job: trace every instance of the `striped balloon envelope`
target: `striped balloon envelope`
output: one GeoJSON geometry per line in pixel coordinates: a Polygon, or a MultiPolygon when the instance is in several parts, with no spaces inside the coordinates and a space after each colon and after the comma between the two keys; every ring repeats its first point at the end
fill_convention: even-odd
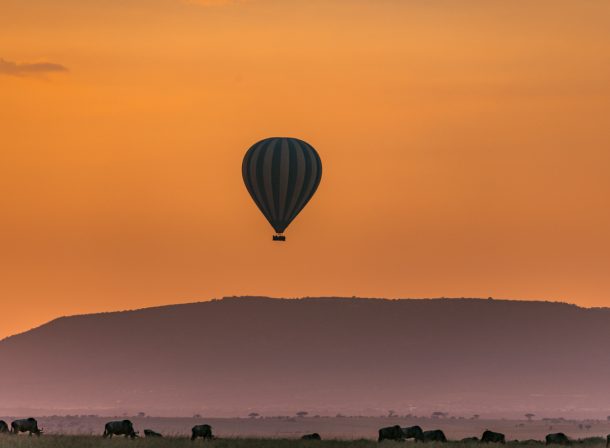
{"type": "Polygon", "coordinates": [[[321,179],[322,169],[321,159],[315,149],[304,141],[298,139],[281,137],[264,139],[253,145],[245,154],[242,165],[242,172],[244,183],[255,203],[277,233],[272,239],[278,241],[285,241],[284,231],[310,200],[318,188],[321,179]]]}

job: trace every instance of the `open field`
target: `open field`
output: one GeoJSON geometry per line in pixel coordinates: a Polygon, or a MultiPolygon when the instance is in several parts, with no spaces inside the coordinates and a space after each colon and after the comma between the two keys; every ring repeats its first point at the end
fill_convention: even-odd
{"type": "MultiPolygon", "coordinates": [[[[483,431],[488,429],[504,433],[508,441],[513,440],[544,440],[545,435],[551,432],[563,432],[573,439],[583,439],[595,437],[604,437],[610,433],[610,420],[589,420],[585,421],[567,420],[541,421],[535,420],[530,422],[523,420],[449,418],[439,419],[407,417],[318,417],[296,418],[291,417],[243,418],[189,418],[78,416],[42,416],[37,418],[39,425],[45,432],[44,438],[63,435],[101,436],[106,421],[128,418],[134,423],[134,428],[142,434],[144,429],[153,429],[167,436],[178,437],[189,437],[191,428],[197,424],[206,423],[212,425],[214,434],[222,439],[299,439],[303,434],[317,432],[325,439],[354,440],[376,440],[378,428],[395,425],[407,426],[420,425],[424,430],[435,429],[442,429],[450,441],[473,436],[480,437],[483,431]]],[[[10,422],[14,417],[1,415],[0,418],[10,422]]],[[[7,443],[4,437],[0,444],[7,443]]],[[[18,440],[29,438],[22,436],[18,440]]]]}
{"type": "MultiPolygon", "coordinates": [[[[161,439],[139,439],[133,440],[121,438],[114,438],[110,440],[92,436],[60,436],[24,437],[0,436],[0,447],[5,448],[192,448],[198,446],[204,446],[210,448],[376,448],[380,445],[372,440],[363,439],[353,440],[298,441],[293,439],[231,438],[208,441],[199,440],[193,443],[186,437],[173,437],[161,439]]],[[[438,443],[427,443],[425,448],[473,448],[480,445],[476,443],[449,442],[444,444],[438,443]]],[[[599,440],[590,440],[578,445],[589,448],[600,448],[605,447],[605,441],[599,440]]],[[[504,446],[524,448],[533,447],[538,448],[543,445],[536,443],[520,443],[510,442],[504,446]]],[[[385,448],[404,447],[405,443],[384,441],[381,445],[385,448]]]]}

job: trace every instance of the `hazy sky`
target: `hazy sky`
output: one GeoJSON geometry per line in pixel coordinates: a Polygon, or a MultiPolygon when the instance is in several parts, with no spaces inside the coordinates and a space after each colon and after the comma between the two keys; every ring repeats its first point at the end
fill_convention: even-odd
{"type": "Polygon", "coordinates": [[[610,3],[606,0],[410,0],[246,0],[236,1],[125,0],[0,0],[0,301],[0,338],[60,315],[140,307],[243,294],[284,296],[329,295],[401,297],[470,296],[564,300],[588,306],[610,306],[610,3]],[[286,244],[271,242],[272,230],[252,202],[241,180],[241,158],[252,143],[269,136],[294,136],[310,142],[321,155],[325,171],[318,193],[288,230],[286,244]]]}

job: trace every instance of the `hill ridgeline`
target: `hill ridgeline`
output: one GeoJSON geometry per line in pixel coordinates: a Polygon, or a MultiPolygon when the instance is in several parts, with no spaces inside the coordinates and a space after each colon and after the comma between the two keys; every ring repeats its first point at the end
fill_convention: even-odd
{"type": "Polygon", "coordinates": [[[108,413],[142,411],[159,415],[245,415],[252,411],[274,415],[302,410],[323,414],[379,414],[388,409],[425,416],[435,409],[463,416],[472,413],[508,416],[530,412],[553,415],[607,415],[610,411],[610,309],[585,309],[562,303],[469,299],[394,300],[329,298],[283,299],[245,297],[132,311],[65,317],[0,342],[0,412],[89,410],[108,413]]]}

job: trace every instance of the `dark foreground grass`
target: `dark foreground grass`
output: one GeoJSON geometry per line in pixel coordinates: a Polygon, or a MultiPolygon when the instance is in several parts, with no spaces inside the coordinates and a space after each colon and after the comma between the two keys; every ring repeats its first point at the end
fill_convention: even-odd
{"type": "MultiPolygon", "coordinates": [[[[168,437],[160,439],[151,439],[139,438],[134,440],[122,438],[104,439],[99,436],[71,436],[46,435],[39,437],[17,436],[0,436],[0,448],[381,448],[404,448],[408,447],[443,448],[478,448],[485,447],[490,448],[503,446],[494,444],[482,444],[475,442],[462,443],[458,442],[416,444],[412,442],[397,442],[385,441],[381,444],[369,439],[349,440],[342,440],[332,439],[320,441],[309,441],[294,439],[234,438],[219,439],[211,441],[198,440],[192,441],[185,437],[168,437]]],[[[598,448],[605,447],[605,440],[601,438],[592,438],[573,442],[574,447],[598,448]]],[[[508,448],[539,448],[543,446],[543,442],[535,441],[516,442],[509,442],[504,446],[508,448]]]]}

